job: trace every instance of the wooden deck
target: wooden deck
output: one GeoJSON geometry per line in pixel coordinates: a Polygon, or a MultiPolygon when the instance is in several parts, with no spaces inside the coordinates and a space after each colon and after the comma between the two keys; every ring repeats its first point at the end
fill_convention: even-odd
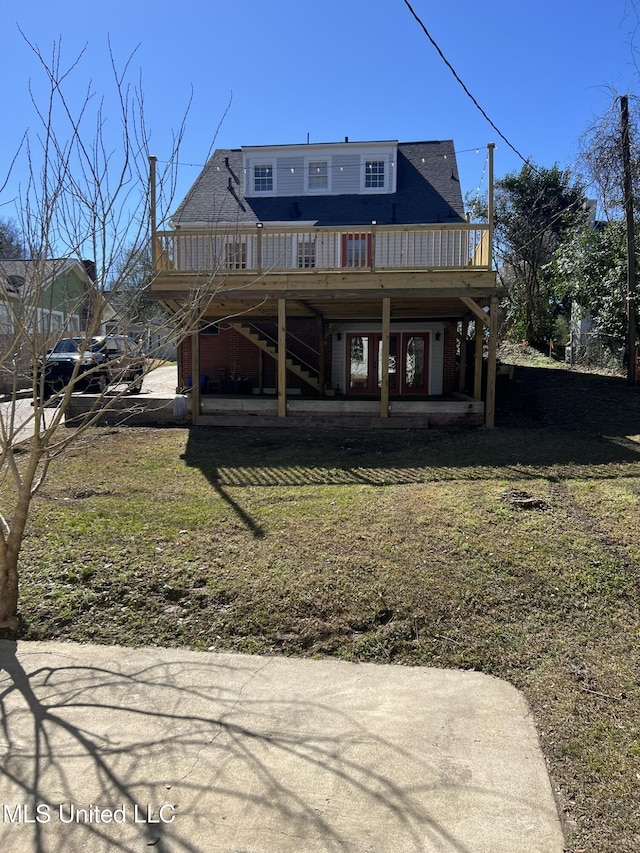
{"type": "Polygon", "coordinates": [[[393,299],[396,316],[450,316],[460,314],[459,298],[486,300],[497,292],[496,277],[491,268],[488,226],[459,224],[451,225],[402,226],[333,228],[279,228],[270,224],[251,230],[198,229],[157,232],[154,243],[154,277],[150,286],[150,297],[161,301],[178,313],[186,300],[199,305],[205,318],[226,317],[249,311],[255,316],[275,315],[278,299],[288,299],[288,317],[316,315],[329,319],[379,315],[382,295],[393,299]]]}
{"type": "Polygon", "coordinates": [[[259,223],[255,228],[232,228],[219,224],[212,228],[182,229],[157,232],[155,250],[156,269],[165,273],[232,274],[256,274],[292,271],[313,275],[324,272],[352,270],[390,271],[404,270],[425,271],[459,269],[490,270],[489,226],[467,223],[401,226],[353,225],[348,227],[288,226],[284,228],[270,224],[259,223]]]}

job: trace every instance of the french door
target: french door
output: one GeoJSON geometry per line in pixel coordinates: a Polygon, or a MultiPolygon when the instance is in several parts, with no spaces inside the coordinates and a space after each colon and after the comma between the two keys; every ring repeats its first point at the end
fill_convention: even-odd
{"type": "MultiPolygon", "coordinates": [[[[428,349],[429,333],[391,333],[389,341],[389,388],[391,393],[400,394],[426,394],[428,390],[428,349]]],[[[382,384],[382,335],[378,333],[367,333],[359,334],[349,333],[347,337],[347,365],[346,390],[348,394],[377,394],[382,384]]]]}
{"type": "Polygon", "coordinates": [[[402,333],[402,393],[409,394],[428,394],[428,378],[429,332],[419,333],[402,333]]]}
{"type": "Polygon", "coordinates": [[[342,267],[353,269],[362,268],[371,266],[372,257],[371,252],[371,233],[351,233],[342,235],[342,250],[341,248],[342,267]]]}

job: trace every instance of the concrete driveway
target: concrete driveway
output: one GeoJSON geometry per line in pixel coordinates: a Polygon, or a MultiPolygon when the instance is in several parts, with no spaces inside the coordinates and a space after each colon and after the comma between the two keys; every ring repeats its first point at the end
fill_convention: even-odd
{"type": "Polygon", "coordinates": [[[473,672],[150,648],[134,649],[46,642],[5,642],[0,642],[0,693],[3,715],[0,780],[0,849],[17,853],[104,853],[153,849],[167,853],[404,853],[563,853],[563,838],[551,786],[527,705],[515,689],[503,681],[473,672]]]}
{"type": "MultiPolygon", "coordinates": [[[[16,434],[18,442],[26,441],[32,436],[34,426],[33,421],[34,413],[31,396],[25,392],[15,400],[0,400],[0,418],[8,431],[14,429],[11,424],[15,425],[16,434]]],[[[156,368],[145,377],[140,394],[128,396],[127,400],[134,400],[139,398],[171,400],[175,397],[177,382],[177,366],[174,364],[156,368]]],[[[54,408],[45,408],[40,412],[46,426],[48,426],[55,412],[54,408]]],[[[114,394],[120,390],[117,386],[112,390],[114,394]]],[[[90,397],[93,395],[82,395],[78,393],[80,397],[90,397]]]]}
{"type": "Polygon", "coordinates": [[[168,366],[164,366],[156,368],[148,373],[144,380],[142,388],[141,396],[149,395],[162,398],[171,399],[175,396],[177,384],[177,366],[173,364],[168,366]]]}

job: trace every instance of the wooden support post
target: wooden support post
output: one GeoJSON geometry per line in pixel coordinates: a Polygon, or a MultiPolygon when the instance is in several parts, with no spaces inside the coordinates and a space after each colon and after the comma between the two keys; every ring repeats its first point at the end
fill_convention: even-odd
{"type": "Polygon", "coordinates": [[[199,331],[197,328],[191,335],[191,370],[192,386],[191,390],[192,400],[192,422],[195,426],[200,413],[200,346],[199,331]]]}
{"type": "Polygon", "coordinates": [[[462,392],[466,389],[466,364],[468,327],[469,323],[468,318],[464,317],[462,321],[461,328],[461,335],[459,341],[460,350],[459,365],[459,391],[462,392]]]}
{"type": "Polygon", "coordinates": [[[495,423],[496,368],[497,352],[497,332],[498,296],[492,296],[490,303],[488,355],[487,364],[487,384],[485,408],[485,425],[489,428],[493,428],[495,423]]]}
{"type": "Polygon", "coordinates": [[[390,298],[387,297],[382,299],[382,324],[381,371],[381,385],[380,414],[381,418],[388,418],[389,414],[389,366],[390,344],[390,298]]]}
{"type": "Polygon", "coordinates": [[[257,269],[259,274],[262,274],[263,270],[263,246],[262,241],[263,229],[263,225],[260,221],[257,226],[257,239],[256,243],[257,259],[257,269]]]}
{"type": "Polygon", "coordinates": [[[157,193],[156,184],[156,168],[157,158],[151,154],[149,157],[149,174],[150,196],[150,207],[149,211],[150,219],[151,249],[152,270],[154,274],[158,272],[158,257],[157,234],[157,204],[156,197],[157,193]]]}
{"type": "Polygon", "coordinates": [[[494,210],[494,159],[495,143],[489,143],[487,147],[488,149],[488,223],[489,227],[488,234],[488,269],[491,270],[493,265],[494,210]]]}
{"type": "Polygon", "coordinates": [[[318,379],[320,387],[320,395],[324,397],[326,395],[325,380],[325,351],[324,328],[324,323],[322,317],[317,317],[318,341],[318,379]]]}
{"type": "Polygon", "coordinates": [[[375,272],[376,266],[376,237],[377,223],[374,219],[371,224],[371,244],[370,251],[371,255],[370,260],[370,264],[371,272],[375,272]]]}
{"type": "Polygon", "coordinates": [[[184,393],[184,389],[186,384],[184,380],[183,357],[184,340],[182,339],[177,342],[177,382],[176,393],[184,393]]]}
{"type": "Polygon", "coordinates": [[[286,360],[287,356],[286,343],[286,300],[281,297],[278,301],[278,359],[277,363],[278,391],[278,417],[286,417],[286,385],[287,379],[286,360]]]}
{"type": "Polygon", "coordinates": [[[484,324],[477,319],[475,321],[475,353],[474,376],[474,391],[473,395],[475,399],[482,400],[482,379],[483,357],[483,342],[484,324]]]}

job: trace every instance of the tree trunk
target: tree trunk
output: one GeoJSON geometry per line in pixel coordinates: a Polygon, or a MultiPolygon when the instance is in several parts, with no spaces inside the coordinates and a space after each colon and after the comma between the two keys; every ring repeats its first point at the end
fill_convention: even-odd
{"type": "Polygon", "coordinates": [[[0,553],[0,629],[8,629],[15,632],[20,624],[17,616],[18,592],[18,570],[17,565],[18,553],[5,547],[0,553]]]}
{"type": "Polygon", "coordinates": [[[0,540],[0,629],[18,630],[19,620],[17,614],[19,587],[18,562],[31,501],[33,496],[33,487],[42,453],[39,441],[35,437],[27,464],[20,481],[15,504],[11,517],[8,531],[4,532],[0,540]]]}

